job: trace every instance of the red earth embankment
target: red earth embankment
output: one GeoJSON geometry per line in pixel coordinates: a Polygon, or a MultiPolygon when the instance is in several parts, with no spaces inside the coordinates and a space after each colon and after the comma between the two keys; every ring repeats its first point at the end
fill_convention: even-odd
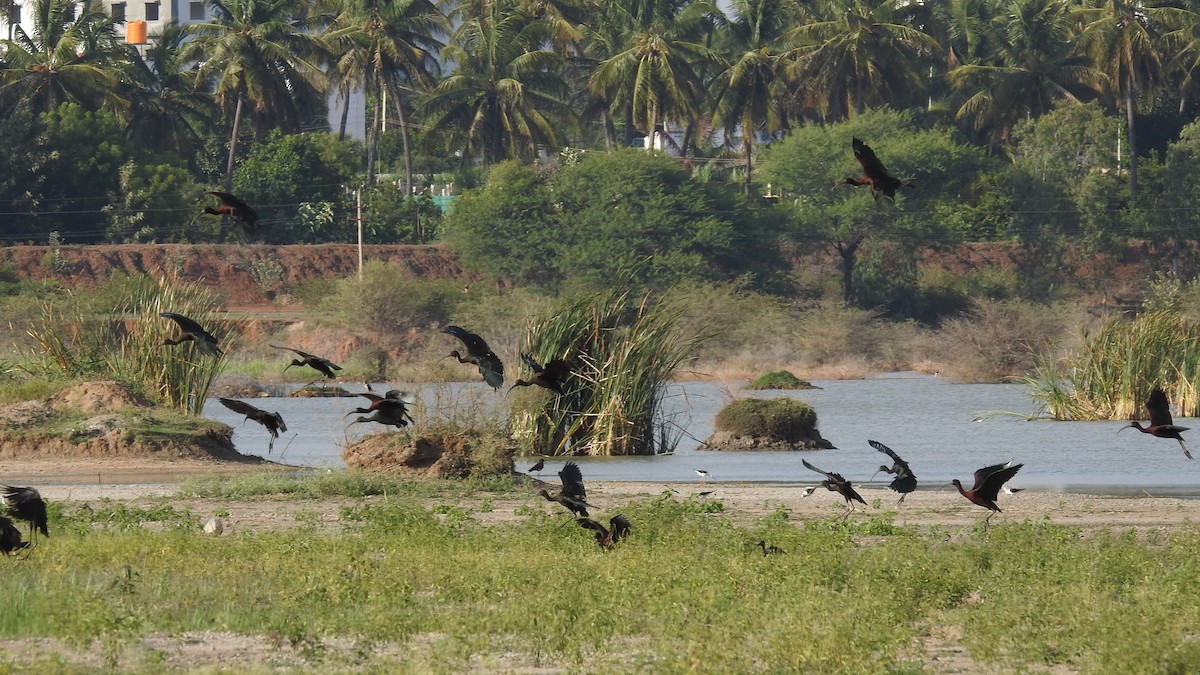
{"type": "MultiPolygon", "coordinates": [[[[186,281],[202,283],[220,291],[230,306],[255,305],[270,301],[275,288],[293,287],[315,278],[340,278],[355,274],[358,268],[358,251],[355,245],[164,245],[21,246],[0,248],[0,267],[12,269],[19,278],[35,280],[53,278],[70,287],[89,287],[115,274],[170,276],[186,281]]],[[[413,278],[468,280],[472,278],[453,255],[441,246],[374,245],[363,248],[364,261],[383,260],[397,265],[413,278]]]]}

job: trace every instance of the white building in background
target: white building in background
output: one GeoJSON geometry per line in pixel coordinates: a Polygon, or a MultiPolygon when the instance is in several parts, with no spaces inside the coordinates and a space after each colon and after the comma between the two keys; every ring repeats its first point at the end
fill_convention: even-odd
{"type": "MultiPolygon", "coordinates": [[[[101,4],[117,19],[124,21],[128,32],[133,21],[145,21],[146,34],[151,42],[173,18],[183,25],[211,20],[211,13],[203,0],[169,0],[165,2],[100,0],[101,4]]],[[[32,7],[34,0],[16,0],[15,6],[6,17],[0,14],[0,36],[7,39],[12,37],[13,26],[21,25],[27,33],[32,33],[32,7]]],[[[365,97],[362,92],[352,92],[347,123],[347,136],[365,141],[366,133],[365,97]]],[[[340,124],[342,109],[342,98],[337,91],[330,93],[328,100],[328,117],[331,128],[336,131],[340,124]]]]}

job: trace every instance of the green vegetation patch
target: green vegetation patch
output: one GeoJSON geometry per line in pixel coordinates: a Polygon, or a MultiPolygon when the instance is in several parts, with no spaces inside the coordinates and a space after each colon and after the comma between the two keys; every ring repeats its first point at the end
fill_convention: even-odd
{"type": "MultiPolygon", "coordinates": [[[[1169,533],[1102,532],[1083,538],[1077,529],[1040,523],[1001,523],[963,530],[948,540],[943,530],[891,525],[882,518],[791,522],[783,510],[750,522],[666,496],[618,505],[634,526],[632,536],[610,552],[598,548],[591,534],[538,502],[502,523],[484,525],[479,504],[468,501],[427,506],[401,495],[348,505],[328,528],[299,523],[282,531],[245,529],[214,538],[201,533],[197,514],[169,506],[69,508],[52,510],[51,537],[32,552],[32,563],[5,565],[10,596],[0,607],[0,639],[55,638],[82,651],[99,640],[112,671],[131,671],[147,656],[146,636],[212,632],[280,638],[279,657],[303,659],[305,670],[437,672],[533,670],[547,665],[574,672],[684,672],[917,673],[939,656],[938,645],[922,650],[933,625],[973,668],[987,672],[1054,670],[1089,672],[1188,672],[1200,659],[1200,644],[1193,639],[1200,612],[1188,590],[1199,582],[1200,534],[1193,525],[1169,533]],[[754,544],[762,538],[787,553],[763,558],[754,544]]],[[[16,650],[0,653],[0,668],[24,663],[29,656],[16,650]]]]}
{"type": "Polygon", "coordinates": [[[715,422],[715,429],[743,436],[763,437],[793,443],[818,437],[816,411],[808,404],[791,398],[781,397],[773,399],[742,399],[729,404],[718,413],[715,422]]]}
{"type": "Polygon", "coordinates": [[[798,389],[820,389],[807,381],[799,379],[792,372],[785,370],[781,370],[764,374],[742,388],[752,390],[775,390],[798,389]]]}

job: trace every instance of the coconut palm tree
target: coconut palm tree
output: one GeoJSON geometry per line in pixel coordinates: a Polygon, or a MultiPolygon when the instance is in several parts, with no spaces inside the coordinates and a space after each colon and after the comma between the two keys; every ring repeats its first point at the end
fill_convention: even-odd
{"type": "Polygon", "coordinates": [[[793,0],[734,0],[732,7],[733,18],[728,28],[736,51],[728,65],[715,80],[716,94],[715,124],[723,125],[727,137],[732,138],[740,131],[745,164],[744,194],[750,194],[752,179],[752,147],[755,134],[762,132],[770,134],[778,131],[787,123],[783,103],[784,97],[780,91],[784,78],[780,61],[783,39],[802,14],[801,6],[793,0]]]}
{"type": "Polygon", "coordinates": [[[232,114],[229,150],[224,191],[232,193],[232,179],[237,140],[246,104],[250,105],[256,133],[263,136],[272,126],[293,132],[300,127],[303,112],[315,105],[324,106],[325,76],[318,65],[325,48],[321,35],[310,32],[309,21],[298,15],[299,6],[289,0],[206,0],[214,17],[206,22],[187,25],[186,32],[193,38],[182,50],[181,59],[201,63],[196,72],[196,82],[214,81],[216,100],[226,114],[232,114]]]}
{"type": "Polygon", "coordinates": [[[1131,195],[1137,195],[1138,151],[1136,128],[1137,100],[1139,96],[1152,94],[1164,78],[1165,60],[1160,50],[1160,35],[1170,23],[1170,9],[1138,0],[1091,0],[1075,10],[1083,26],[1079,36],[1080,47],[1108,77],[1108,85],[1113,97],[1125,111],[1129,161],[1129,182],[1131,195]]]}
{"type": "Polygon", "coordinates": [[[122,89],[131,104],[126,131],[140,146],[155,150],[172,150],[185,157],[201,142],[202,132],[210,130],[214,118],[211,97],[196,88],[191,66],[181,56],[186,33],[182,25],[173,20],[164,26],[161,34],[153,36],[144,53],[131,46],[127,46],[129,59],[122,89]]]}
{"type": "Polygon", "coordinates": [[[801,45],[786,56],[796,61],[794,76],[804,84],[809,104],[819,109],[826,119],[838,119],[862,113],[866,107],[887,105],[902,108],[920,99],[927,88],[928,64],[933,53],[941,49],[937,41],[917,27],[926,11],[919,3],[889,0],[845,0],[844,4],[834,5],[828,18],[797,26],[791,35],[801,45]]]}
{"type": "Polygon", "coordinates": [[[1045,114],[1058,100],[1077,101],[1095,96],[1106,83],[1106,76],[1094,67],[1089,59],[1075,51],[1072,45],[1072,21],[1070,8],[1057,0],[1011,0],[1006,12],[998,14],[993,26],[997,49],[988,63],[959,65],[947,74],[955,89],[967,96],[957,113],[958,118],[968,120],[976,129],[988,131],[994,142],[1005,142],[1012,129],[1020,120],[1045,114]]]}
{"type": "Polygon", "coordinates": [[[0,111],[7,111],[22,101],[39,111],[53,110],[62,102],[74,102],[93,110],[103,107],[122,115],[129,103],[116,92],[122,54],[118,46],[114,19],[97,5],[81,5],[75,0],[36,0],[26,8],[32,9],[32,33],[27,32],[20,26],[14,27],[12,39],[0,41],[0,54],[4,55],[0,67],[0,111]]]}
{"type": "Polygon", "coordinates": [[[405,195],[412,195],[412,157],[404,104],[405,84],[414,85],[422,89],[431,89],[438,66],[433,54],[444,46],[434,36],[450,29],[446,18],[430,0],[349,0],[342,13],[333,23],[336,32],[331,36],[342,49],[334,64],[336,72],[345,73],[364,85],[365,93],[375,106],[368,147],[367,184],[374,182],[381,115],[387,115],[382,108],[384,99],[392,101],[399,119],[405,166],[405,195]]]}
{"type": "MultiPolygon", "coordinates": [[[[1164,34],[1164,49],[1170,57],[1168,68],[1179,80],[1179,112],[1183,114],[1188,100],[1193,97],[1200,88],[1200,12],[1184,8],[1171,10],[1169,31],[1164,34]]],[[[1190,6],[1200,8],[1196,3],[1189,3],[1190,6]]]]}
{"type": "Polygon", "coordinates": [[[676,0],[626,0],[613,3],[613,10],[607,16],[628,28],[617,53],[600,63],[587,83],[593,94],[610,102],[610,110],[623,111],[626,119],[626,140],[630,142],[633,126],[639,126],[652,136],[665,121],[686,125],[699,114],[699,106],[706,94],[702,74],[706,64],[718,60],[714,52],[702,42],[712,17],[720,13],[716,5],[707,1],[683,2],[676,0]]]}
{"type": "Polygon", "coordinates": [[[573,115],[563,99],[567,89],[561,75],[562,57],[554,51],[541,48],[548,40],[547,24],[532,19],[518,4],[510,0],[476,3],[473,13],[464,13],[458,18],[461,22],[443,53],[444,60],[456,64],[455,70],[434,88],[422,108],[427,117],[427,128],[431,135],[444,134],[451,148],[466,158],[479,156],[490,165],[509,158],[533,159],[537,145],[561,146],[562,140],[559,124],[574,125],[573,115]]]}

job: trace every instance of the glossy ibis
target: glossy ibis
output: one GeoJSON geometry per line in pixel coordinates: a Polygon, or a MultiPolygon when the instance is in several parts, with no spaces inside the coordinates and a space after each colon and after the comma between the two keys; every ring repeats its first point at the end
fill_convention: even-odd
{"type": "Polygon", "coordinates": [[[203,352],[212,355],[221,355],[217,339],[202,327],[199,323],[188,317],[174,312],[164,312],[159,315],[175,322],[181,332],[180,337],[173,339],[164,339],[163,345],[172,346],[191,341],[203,352]]]}
{"type": "Polygon", "coordinates": [[[589,516],[587,508],[596,508],[586,502],[586,493],[583,482],[581,470],[575,462],[567,462],[563,469],[558,472],[562,485],[559,492],[552,495],[545,489],[540,489],[539,494],[549,501],[558,502],[567,508],[576,516],[589,516]]]}
{"type": "Polygon", "coordinates": [[[958,479],[954,479],[952,483],[964,497],[973,503],[988,509],[992,512],[985,521],[985,525],[994,513],[1002,511],[995,502],[1004,483],[1011,479],[1024,465],[1007,463],[988,466],[977,470],[974,474],[974,485],[970,490],[966,490],[958,479]]]}
{"type": "Polygon", "coordinates": [[[820,486],[825,487],[827,490],[836,492],[842,495],[849,509],[843,517],[847,516],[854,511],[854,501],[862,503],[865,507],[866,503],[853,487],[851,482],[847,480],[838,473],[826,472],[819,469],[802,459],[804,466],[813,471],[825,475],[826,479],[821,482],[820,486]]]}
{"type": "Polygon", "coordinates": [[[897,505],[903,502],[908,493],[915,491],[917,487],[917,478],[912,472],[907,462],[900,458],[895,452],[885,445],[873,440],[868,440],[869,444],[878,451],[887,455],[894,461],[890,468],[882,464],[876,472],[885,472],[895,476],[888,487],[901,495],[897,505]]]}
{"type": "Polygon", "coordinates": [[[233,412],[245,415],[247,419],[252,419],[261,424],[267,429],[271,436],[268,450],[269,454],[273,449],[274,440],[278,437],[280,432],[286,432],[287,428],[281,415],[277,412],[268,412],[243,401],[222,397],[217,400],[233,412]]]}
{"type": "Polygon", "coordinates": [[[254,227],[258,217],[256,211],[239,198],[228,193],[210,190],[207,194],[217,197],[218,203],[216,207],[206,206],[203,213],[214,215],[226,215],[244,223],[248,227],[254,227]]]}
{"type": "Polygon", "coordinates": [[[357,423],[375,422],[387,426],[393,426],[400,428],[407,426],[411,423],[415,423],[409,412],[408,407],[415,402],[415,398],[408,393],[397,390],[390,390],[383,397],[367,391],[359,394],[368,398],[372,401],[367,407],[353,409],[348,415],[356,413],[371,413],[370,416],[357,418],[351,422],[347,426],[357,423]]]}
{"type": "Polygon", "coordinates": [[[48,538],[48,520],[46,503],[37,490],[30,487],[23,487],[3,486],[2,491],[9,515],[19,520],[24,520],[30,524],[30,540],[34,539],[37,531],[48,538]]]}
{"type": "Polygon", "coordinates": [[[785,552],[780,548],[773,545],[769,545],[763,540],[759,540],[756,545],[761,549],[764,557],[775,554],[782,554],[785,552]]]}
{"type": "Polygon", "coordinates": [[[607,529],[600,523],[590,518],[584,517],[577,518],[577,522],[584,528],[594,530],[594,535],[598,545],[605,549],[612,549],[615,544],[629,535],[631,531],[631,523],[622,515],[616,515],[609,520],[610,525],[607,529]]]}
{"type": "Polygon", "coordinates": [[[563,359],[555,359],[548,362],[543,366],[526,354],[522,353],[521,358],[532,370],[534,374],[529,380],[519,379],[510,387],[510,391],[517,387],[538,386],[552,391],[561,395],[565,393],[562,386],[573,370],[570,363],[563,359]]]}
{"type": "Polygon", "coordinates": [[[471,363],[477,366],[481,375],[488,385],[497,390],[502,386],[504,377],[503,365],[501,361],[492,351],[483,338],[458,326],[451,325],[444,328],[441,332],[449,334],[459,339],[463,344],[466,350],[465,358],[458,350],[452,351],[446,358],[455,358],[461,363],[471,363]]]}
{"type": "Polygon", "coordinates": [[[1142,432],[1161,438],[1168,438],[1177,440],[1186,458],[1193,459],[1180,434],[1190,428],[1175,425],[1172,419],[1169,401],[1164,391],[1158,387],[1151,391],[1145,405],[1149,415],[1149,426],[1143,427],[1136,421],[1131,422],[1128,426],[1121,429],[1132,427],[1142,432]]]}
{"type": "Polygon", "coordinates": [[[308,366],[316,370],[324,375],[326,379],[335,379],[334,370],[343,370],[340,366],[325,358],[286,346],[270,345],[272,348],[294,352],[302,358],[300,359],[292,359],[291,363],[283,369],[284,371],[293,366],[308,366]]]}
{"type": "Polygon", "coordinates": [[[15,526],[12,520],[4,516],[0,516],[0,552],[7,556],[21,549],[25,549],[29,547],[29,542],[23,541],[20,530],[15,526]]]}
{"type": "Polygon", "coordinates": [[[900,186],[913,187],[913,183],[900,180],[890,175],[872,149],[858,138],[852,138],[853,153],[861,166],[863,172],[860,178],[846,178],[845,183],[856,186],[869,185],[872,189],[872,193],[878,200],[878,195],[882,194],[890,199],[894,199],[896,191],[900,186]]]}
{"type": "Polygon", "coordinates": [[[539,459],[536,464],[532,466],[528,469],[527,473],[540,472],[544,469],[544,459],[539,459]]]}

